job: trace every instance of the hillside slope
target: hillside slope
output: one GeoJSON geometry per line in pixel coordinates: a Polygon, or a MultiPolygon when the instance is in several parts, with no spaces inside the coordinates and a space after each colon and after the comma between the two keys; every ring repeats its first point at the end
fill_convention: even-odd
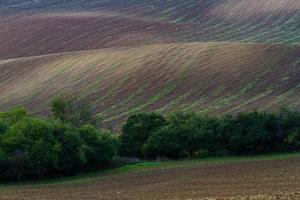
{"type": "Polygon", "coordinates": [[[122,46],[131,46],[143,44],[157,43],[174,41],[174,32],[184,25],[179,25],[139,18],[125,15],[119,16],[118,13],[103,11],[101,12],[76,12],[54,13],[44,13],[16,16],[7,16],[0,20],[0,59],[15,58],[26,56],[41,55],[53,53],[67,52],[122,46]]]}
{"type": "Polygon", "coordinates": [[[234,42],[277,43],[286,43],[291,44],[300,43],[300,12],[300,0],[241,0],[179,0],[165,1],[159,0],[155,1],[151,0],[93,0],[81,1],[77,0],[71,1],[42,1],[16,0],[0,4],[1,15],[0,24],[0,58],[11,58],[81,50],[95,49],[119,46],[127,46],[166,42],[213,42],[227,41],[234,42]]]}
{"type": "Polygon", "coordinates": [[[49,101],[52,97],[61,93],[71,93],[85,96],[89,99],[96,111],[104,117],[106,125],[115,127],[130,114],[141,111],[154,110],[165,112],[178,109],[189,110],[196,110],[211,113],[235,112],[259,108],[270,110],[275,109],[282,105],[295,107],[300,106],[300,45],[292,45],[242,44],[236,43],[175,43],[171,44],[156,44],[137,47],[115,48],[100,50],[57,54],[0,61],[0,95],[1,109],[16,105],[24,105],[37,114],[49,114],[49,101]]]}
{"type": "Polygon", "coordinates": [[[32,113],[44,115],[49,114],[49,100],[59,93],[70,93],[88,98],[97,112],[106,120],[105,125],[117,127],[129,114],[142,111],[157,111],[166,112],[178,109],[189,110],[196,110],[213,114],[258,109],[274,110],[281,106],[300,107],[300,77],[300,0],[174,0],[170,1],[156,0],[63,0],[50,1],[46,0],[20,0],[0,1],[0,111],[16,105],[26,105],[32,113]]]}

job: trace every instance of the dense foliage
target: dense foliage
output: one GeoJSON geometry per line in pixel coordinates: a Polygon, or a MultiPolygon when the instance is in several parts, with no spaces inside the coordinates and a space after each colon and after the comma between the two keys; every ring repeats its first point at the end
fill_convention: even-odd
{"type": "Polygon", "coordinates": [[[61,96],[54,98],[51,103],[52,112],[54,118],[61,121],[65,123],[69,123],[77,127],[80,127],[86,124],[90,124],[96,126],[100,125],[99,124],[99,120],[93,112],[93,110],[91,107],[84,98],[80,98],[76,96],[61,96]]]}
{"type": "Polygon", "coordinates": [[[110,162],[118,153],[122,156],[127,157],[153,159],[161,158],[174,159],[197,158],[208,156],[247,155],[274,152],[291,152],[300,150],[300,112],[284,109],[274,113],[257,111],[217,117],[212,117],[195,113],[176,112],[165,116],[155,113],[141,113],[130,116],[123,127],[123,133],[119,138],[107,131],[97,129],[92,124],[96,119],[92,113],[90,107],[82,100],[75,98],[69,98],[65,99],[60,97],[53,100],[52,105],[53,117],[49,119],[41,119],[30,116],[24,108],[16,108],[9,111],[0,113],[0,180],[25,180],[44,177],[67,175],[86,170],[95,169],[110,162]]]}
{"type": "Polygon", "coordinates": [[[176,159],[210,156],[241,155],[259,154],[264,153],[275,152],[300,151],[300,112],[283,109],[277,113],[263,112],[257,112],[241,113],[237,115],[228,115],[220,117],[213,117],[205,116],[195,113],[189,113],[177,112],[164,117],[157,114],[142,114],[145,116],[152,115],[164,123],[157,123],[157,126],[153,126],[145,125],[148,120],[136,120],[137,115],[130,117],[125,125],[121,145],[126,147],[126,156],[138,156],[142,158],[156,158],[160,157],[176,159]]]}
{"type": "Polygon", "coordinates": [[[98,130],[91,125],[85,125],[78,128],[69,123],[65,123],[57,120],[47,120],[30,117],[24,108],[17,108],[0,114],[0,180],[24,180],[49,176],[71,174],[80,171],[90,169],[105,164],[113,159],[117,152],[118,146],[118,139],[108,132],[98,130]]]}
{"type": "Polygon", "coordinates": [[[122,156],[141,157],[142,157],[142,148],[145,143],[148,139],[150,135],[150,133],[155,131],[157,130],[165,124],[165,120],[164,117],[158,114],[154,113],[139,113],[141,114],[136,114],[129,117],[126,123],[123,127],[123,132],[121,136],[122,143],[120,149],[120,153],[122,156]]]}

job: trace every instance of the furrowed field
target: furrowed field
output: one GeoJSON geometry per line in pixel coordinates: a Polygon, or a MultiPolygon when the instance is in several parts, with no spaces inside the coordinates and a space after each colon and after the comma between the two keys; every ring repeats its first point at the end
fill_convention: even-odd
{"type": "MultiPolygon", "coordinates": [[[[300,0],[55,0],[16,0],[0,1],[0,177],[9,177],[13,180],[42,180],[19,183],[3,183],[0,187],[0,200],[51,199],[204,199],[257,200],[300,199],[300,156],[298,152],[300,145],[299,109],[300,105],[300,0]],[[122,141],[124,123],[133,116],[138,116],[131,130],[147,135],[154,134],[152,143],[146,138],[139,147],[139,156],[131,154],[125,156],[141,158],[137,162],[121,164],[113,163],[122,156],[122,141]],[[186,147],[193,146],[194,140],[173,155],[162,147],[173,142],[161,140],[158,147],[154,136],[179,135],[185,131],[200,141],[195,152],[187,152],[186,147]],[[74,111],[73,125],[63,118],[54,118],[51,100],[66,95],[76,98],[69,110],[74,111]],[[103,162],[95,163],[91,160],[104,156],[93,151],[103,151],[93,142],[96,137],[100,143],[111,136],[115,142],[112,155],[105,160],[117,165],[103,167],[103,162]],[[76,122],[81,121],[76,114],[78,106],[102,122],[99,127],[110,130],[116,134],[88,126],[82,129],[76,122]],[[63,159],[72,143],[63,137],[73,137],[79,152],[73,151],[75,159],[82,161],[72,174],[60,163],[70,164],[63,159]],[[37,168],[40,172],[25,167],[23,177],[8,176],[1,171],[9,172],[4,166],[22,167],[22,156],[28,160],[33,159],[36,165],[47,168],[37,168]],[[49,160],[42,163],[35,159],[36,149],[46,147],[42,142],[56,147],[49,150],[60,158],[48,156],[47,151],[43,152],[49,160]],[[153,123],[162,118],[164,128],[149,131],[152,124],[147,121],[153,115],[149,112],[156,112],[153,123]],[[35,137],[44,127],[52,139],[42,138],[40,143],[35,137]],[[98,163],[103,170],[59,179],[54,178],[94,170],[98,163]],[[218,157],[272,152],[279,154],[238,157],[218,157]],[[14,151],[19,143],[27,152],[14,151]],[[89,110],[84,106],[78,99],[87,101],[89,110]],[[92,154],[90,161],[85,161],[87,152],[92,154]],[[86,131],[92,138],[81,139],[86,131]],[[172,116],[178,117],[178,124],[171,120],[172,116]],[[167,160],[174,158],[190,160],[174,161],[167,160]],[[202,149],[206,142],[210,152],[202,149]],[[250,137],[258,132],[265,136],[250,137]],[[231,148],[227,139],[238,148],[231,148]],[[224,147],[217,146],[218,142],[224,143],[224,147]],[[146,149],[151,145],[149,156],[146,149]],[[27,107],[13,110],[17,106],[27,107]],[[202,138],[206,134],[212,138],[202,138]],[[150,158],[155,161],[142,161],[150,158]],[[44,180],[47,176],[54,179],[44,180]],[[247,152],[238,152],[239,148],[247,152]],[[67,147],[61,145],[62,140],[67,147]],[[228,130],[225,134],[221,130],[228,130]]],[[[128,147],[136,147],[129,142],[128,147]]]]}
{"type": "Polygon", "coordinates": [[[58,2],[38,1],[20,1],[3,3],[0,7],[3,11],[0,21],[0,68],[3,73],[0,79],[0,108],[22,105],[29,107],[32,113],[43,115],[49,113],[49,97],[68,92],[89,98],[97,112],[104,117],[108,127],[116,128],[130,114],[142,111],[171,111],[175,109],[194,110],[210,113],[236,112],[255,109],[273,110],[282,106],[299,107],[299,68],[300,62],[299,37],[299,0],[275,0],[259,1],[240,0],[226,1],[221,0],[157,1],[114,1],[70,1],[58,2]],[[35,79],[30,78],[33,74],[35,79]]]}
{"type": "Polygon", "coordinates": [[[208,199],[253,200],[271,200],[284,199],[295,200],[300,198],[300,184],[299,167],[300,163],[299,154],[286,154],[282,155],[265,156],[245,158],[241,157],[222,159],[210,159],[206,161],[156,162],[149,162],[131,165],[98,173],[92,173],[76,177],[50,181],[22,185],[0,186],[1,195],[0,199],[37,199],[64,199],[68,200],[75,199],[198,199],[208,199]]]}
{"type": "Polygon", "coordinates": [[[143,111],[152,111],[169,112],[174,110],[199,111],[206,113],[221,113],[245,111],[260,108],[271,110],[287,105],[296,108],[300,106],[300,73],[299,60],[300,46],[253,44],[223,43],[191,43],[173,44],[159,44],[136,47],[112,48],[94,51],[87,51],[21,58],[0,61],[0,69],[5,75],[0,78],[0,97],[1,107],[5,108],[16,105],[25,105],[32,112],[39,114],[49,114],[50,99],[54,96],[61,93],[71,93],[84,96],[90,100],[94,108],[104,119],[103,125],[118,127],[128,115],[143,111]]]}

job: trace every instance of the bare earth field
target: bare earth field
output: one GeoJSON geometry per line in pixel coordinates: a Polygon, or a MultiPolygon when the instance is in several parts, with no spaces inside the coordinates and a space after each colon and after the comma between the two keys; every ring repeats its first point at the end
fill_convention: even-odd
{"type": "Polygon", "coordinates": [[[173,42],[211,42],[276,43],[296,44],[300,42],[299,32],[300,28],[300,2],[296,0],[233,0],[229,1],[221,0],[176,0],[172,1],[152,0],[133,0],[129,1],[111,0],[104,1],[96,0],[78,1],[80,0],[65,1],[61,3],[44,0],[39,1],[20,0],[2,5],[2,13],[0,21],[0,58],[12,58],[53,53],[123,46],[133,46],[147,44],[173,42]],[[7,15],[5,11],[10,11],[7,15]],[[36,7],[41,9],[32,9],[36,7]]]}
{"type": "Polygon", "coordinates": [[[118,129],[123,121],[131,114],[143,111],[156,111],[164,113],[176,110],[195,110],[210,114],[231,113],[256,109],[275,110],[282,106],[288,106],[299,109],[300,81],[300,23],[300,0],[294,0],[174,0],[170,1],[154,0],[87,0],[83,1],[75,0],[53,1],[13,0],[15,1],[0,1],[0,110],[24,104],[31,113],[44,116],[49,114],[49,103],[51,98],[62,93],[69,93],[88,98],[96,112],[103,117],[106,127],[118,129]]]}
{"type": "Polygon", "coordinates": [[[268,44],[213,43],[212,43],[176,43],[145,45],[137,47],[112,48],[92,51],[86,51],[19,58],[0,61],[1,74],[0,79],[0,110],[17,105],[25,105],[33,114],[45,115],[49,113],[50,98],[61,93],[70,93],[87,97],[95,110],[104,118],[103,124],[114,128],[119,126],[129,114],[144,111],[158,111],[164,113],[179,109],[188,111],[195,110],[210,114],[231,112],[231,113],[256,109],[274,110],[281,106],[288,106],[296,108],[300,105],[300,45],[268,44]]]}
{"type": "Polygon", "coordinates": [[[21,200],[29,199],[33,200],[58,199],[64,200],[89,199],[142,199],[210,199],[223,199],[260,200],[264,199],[268,200],[285,199],[296,200],[300,198],[300,160],[299,156],[294,156],[287,158],[273,160],[239,161],[214,162],[198,161],[191,161],[179,162],[175,164],[167,164],[155,167],[143,167],[138,170],[130,170],[119,173],[113,173],[105,175],[93,175],[88,179],[76,179],[63,183],[58,182],[33,185],[0,187],[1,194],[0,199],[6,200],[21,200]]]}

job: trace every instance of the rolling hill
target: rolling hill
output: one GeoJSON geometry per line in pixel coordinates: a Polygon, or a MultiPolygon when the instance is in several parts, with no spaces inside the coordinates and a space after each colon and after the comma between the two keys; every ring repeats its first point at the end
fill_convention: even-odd
{"type": "Polygon", "coordinates": [[[284,105],[300,107],[300,46],[259,44],[219,43],[174,43],[172,44],[156,44],[137,47],[111,48],[100,50],[37,56],[6,60],[0,62],[0,69],[2,73],[0,80],[0,100],[2,109],[16,105],[26,105],[32,112],[40,114],[48,114],[49,99],[60,93],[70,93],[88,97],[96,111],[102,115],[106,122],[113,122],[122,121],[130,114],[145,110],[149,111],[156,110],[163,112],[179,109],[188,110],[196,110],[211,113],[235,112],[262,108],[272,110],[284,105]]]}
{"type": "Polygon", "coordinates": [[[40,115],[49,115],[49,102],[52,97],[61,93],[70,93],[87,97],[99,115],[103,117],[106,127],[118,128],[121,122],[130,114],[142,111],[158,111],[163,113],[179,109],[186,110],[195,110],[211,114],[217,114],[229,112],[233,113],[255,109],[275,110],[281,106],[300,107],[300,0],[174,0],[170,1],[154,0],[69,0],[47,1],[14,0],[0,2],[0,111],[18,105],[26,105],[32,113],[40,115]]]}
{"type": "Polygon", "coordinates": [[[97,49],[110,47],[140,45],[152,43],[181,42],[219,42],[225,41],[249,43],[300,43],[300,2],[296,0],[233,0],[229,1],[223,0],[177,0],[173,1],[151,0],[123,0],[53,1],[42,0],[38,1],[29,1],[19,0],[5,3],[0,9],[5,10],[10,14],[3,12],[0,22],[0,58],[11,58],[81,50],[97,49]],[[17,13],[11,12],[17,9],[17,13]]]}

